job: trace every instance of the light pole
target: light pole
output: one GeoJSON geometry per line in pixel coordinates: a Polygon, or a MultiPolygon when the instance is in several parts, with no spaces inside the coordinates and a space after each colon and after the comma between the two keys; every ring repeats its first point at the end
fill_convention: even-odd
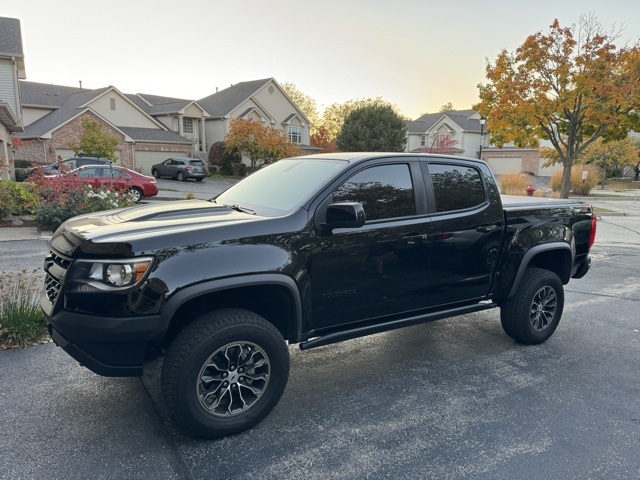
{"type": "Polygon", "coordinates": [[[480,138],[479,159],[482,159],[482,151],[484,140],[484,127],[486,122],[486,118],[485,117],[481,117],[479,121],[480,123],[480,138]]]}

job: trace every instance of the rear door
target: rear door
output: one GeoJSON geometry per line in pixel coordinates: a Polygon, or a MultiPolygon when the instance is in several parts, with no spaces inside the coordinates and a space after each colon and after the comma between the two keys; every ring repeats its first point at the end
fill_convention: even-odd
{"type": "Polygon", "coordinates": [[[493,191],[493,184],[488,182],[480,166],[444,159],[440,161],[431,161],[423,164],[427,187],[428,205],[431,221],[427,235],[423,240],[424,249],[428,252],[430,284],[426,294],[429,306],[438,306],[475,300],[487,295],[491,284],[500,250],[500,244],[504,227],[503,211],[499,201],[494,201],[498,193],[493,191]]]}
{"type": "Polygon", "coordinates": [[[90,167],[85,167],[78,171],[77,175],[85,182],[92,186],[94,188],[99,188],[103,184],[105,179],[102,177],[104,176],[103,167],[89,166],[90,167]]]}
{"type": "Polygon", "coordinates": [[[170,174],[175,177],[178,173],[180,170],[184,170],[185,161],[177,159],[173,159],[170,163],[170,174]]]}

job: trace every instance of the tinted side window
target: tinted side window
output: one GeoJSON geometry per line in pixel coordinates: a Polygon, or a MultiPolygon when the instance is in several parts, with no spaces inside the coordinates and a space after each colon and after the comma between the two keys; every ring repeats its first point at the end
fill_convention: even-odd
{"type": "Polygon", "coordinates": [[[367,220],[375,220],[415,215],[415,200],[409,165],[405,164],[396,164],[371,167],[356,174],[335,190],[333,194],[333,202],[352,201],[361,203],[364,207],[367,220]]]}
{"type": "Polygon", "coordinates": [[[481,176],[479,171],[474,168],[454,165],[429,164],[429,170],[434,191],[436,203],[436,211],[441,212],[459,210],[471,208],[479,205],[485,201],[485,193],[481,176]]]}

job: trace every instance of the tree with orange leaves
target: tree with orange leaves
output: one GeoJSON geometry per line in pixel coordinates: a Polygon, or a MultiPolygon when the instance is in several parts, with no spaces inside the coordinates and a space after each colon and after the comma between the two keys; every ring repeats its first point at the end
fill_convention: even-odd
{"type": "Polygon", "coordinates": [[[310,142],[312,146],[318,147],[322,149],[320,153],[327,153],[336,152],[338,148],[336,140],[330,136],[328,129],[324,126],[319,126],[321,127],[316,128],[314,133],[311,135],[310,142]]]}
{"type": "Polygon", "coordinates": [[[275,129],[265,126],[260,122],[252,120],[233,119],[230,124],[230,128],[229,132],[225,138],[225,150],[231,150],[235,149],[251,159],[251,171],[254,171],[258,165],[266,164],[274,162],[282,158],[299,155],[300,151],[298,145],[290,143],[283,133],[275,129]]]}
{"type": "Polygon", "coordinates": [[[564,167],[561,191],[561,198],[569,198],[571,168],[578,155],[598,138],[607,141],[624,138],[629,130],[640,127],[640,48],[638,44],[619,48],[614,45],[620,32],[604,33],[601,26],[592,15],[581,17],[577,27],[563,28],[556,19],[552,24],[547,35],[540,32],[529,36],[513,54],[503,50],[498,56],[494,64],[488,62],[486,67],[487,85],[479,85],[481,102],[472,107],[487,119],[487,129],[493,144],[500,146],[512,141],[519,147],[537,146],[539,138],[550,141],[564,167]]]}

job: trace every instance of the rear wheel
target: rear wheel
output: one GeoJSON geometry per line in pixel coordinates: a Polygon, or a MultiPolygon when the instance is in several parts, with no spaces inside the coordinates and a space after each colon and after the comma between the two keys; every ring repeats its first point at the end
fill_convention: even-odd
{"type": "Polygon", "coordinates": [[[177,180],[181,181],[185,181],[185,177],[183,172],[178,172],[177,175],[177,180]]]}
{"type": "Polygon", "coordinates": [[[554,273],[548,270],[536,268],[528,268],[514,296],[504,301],[501,306],[501,321],[505,333],[517,341],[526,344],[539,344],[548,339],[555,331],[562,315],[564,300],[563,286],[558,276],[554,273]]]}
{"type": "Polygon", "coordinates": [[[128,192],[134,202],[135,203],[139,203],[140,201],[143,197],[143,193],[139,188],[135,187],[131,187],[128,192]]]}
{"type": "Polygon", "coordinates": [[[236,309],[226,309],[206,314],[187,326],[169,347],[162,369],[162,388],[164,397],[172,417],[190,434],[207,438],[215,438],[235,434],[252,427],[266,417],[278,402],[286,386],[289,370],[289,351],[281,334],[274,326],[258,315],[248,311],[236,309]]]}
{"type": "Polygon", "coordinates": [[[201,182],[203,179],[203,177],[198,177],[195,179],[199,182],[201,182]]]}

